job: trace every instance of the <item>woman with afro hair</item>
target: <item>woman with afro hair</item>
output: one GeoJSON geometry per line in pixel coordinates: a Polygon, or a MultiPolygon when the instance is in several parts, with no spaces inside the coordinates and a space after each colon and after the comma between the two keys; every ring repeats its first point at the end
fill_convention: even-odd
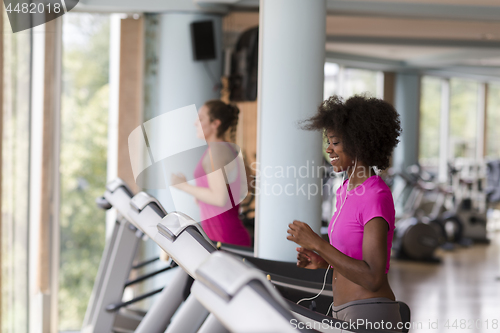
{"type": "Polygon", "coordinates": [[[395,225],[395,210],[391,191],[375,170],[385,170],[389,165],[390,157],[401,133],[399,115],[392,105],[380,99],[357,96],[352,97],[344,101],[336,96],[332,96],[321,104],[315,116],[306,120],[303,128],[309,130],[320,130],[324,132],[327,146],[326,150],[335,172],[343,172],[347,177],[336,193],[336,209],[328,228],[329,243],[319,236],[305,223],[295,220],[289,226],[287,239],[298,244],[297,252],[297,265],[306,269],[333,268],[333,317],[345,321],[362,319],[366,322],[377,323],[385,323],[380,328],[395,330],[401,330],[399,306],[388,282],[387,275],[390,264],[390,253],[395,225]]]}

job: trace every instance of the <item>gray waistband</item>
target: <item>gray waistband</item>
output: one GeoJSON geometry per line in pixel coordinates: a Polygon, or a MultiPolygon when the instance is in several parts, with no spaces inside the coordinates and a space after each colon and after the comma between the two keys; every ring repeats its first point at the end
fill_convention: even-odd
{"type": "Polygon", "coordinates": [[[357,300],[345,303],[341,305],[335,306],[333,306],[332,310],[336,312],[341,311],[341,310],[354,305],[378,304],[396,304],[399,302],[391,300],[385,297],[375,297],[377,298],[372,298],[357,300]]]}

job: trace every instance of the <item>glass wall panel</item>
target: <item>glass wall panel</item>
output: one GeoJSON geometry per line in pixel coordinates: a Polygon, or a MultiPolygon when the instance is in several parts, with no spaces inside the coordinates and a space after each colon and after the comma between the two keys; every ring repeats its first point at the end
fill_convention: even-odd
{"type": "Polygon", "coordinates": [[[451,78],[450,83],[450,147],[452,150],[452,156],[455,158],[475,159],[477,129],[477,125],[478,83],[474,81],[456,78],[451,78]]]}
{"type": "Polygon", "coordinates": [[[108,119],[109,45],[109,15],[70,13],[63,16],[63,79],[60,170],[61,174],[61,200],[60,255],[59,326],[60,330],[80,330],[104,246],[105,238],[105,212],[96,207],[95,198],[103,194],[106,181],[108,119]]]}
{"type": "Polygon", "coordinates": [[[486,136],[485,140],[486,150],[486,156],[491,159],[500,159],[500,83],[492,83],[488,85],[487,102],[486,127],[486,136]]]}
{"type": "Polygon", "coordinates": [[[423,166],[429,169],[437,168],[439,159],[439,144],[441,96],[441,80],[435,77],[423,76],[421,82],[420,120],[419,135],[419,163],[423,166]]]}
{"type": "Polygon", "coordinates": [[[2,109],[3,117],[2,158],[2,194],[1,253],[2,257],[1,276],[2,283],[1,302],[1,333],[21,333],[28,332],[28,271],[29,257],[28,227],[29,215],[28,211],[29,199],[30,131],[30,71],[31,49],[31,30],[13,34],[8,19],[4,12],[3,22],[4,60],[3,94],[4,98],[2,109]]]}

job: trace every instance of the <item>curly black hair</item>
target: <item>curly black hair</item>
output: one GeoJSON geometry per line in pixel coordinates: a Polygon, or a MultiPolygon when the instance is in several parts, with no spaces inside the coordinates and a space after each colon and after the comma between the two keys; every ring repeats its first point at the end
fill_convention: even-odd
{"type": "Polygon", "coordinates": [[[343,149],[345,153],[371,166],[376,166],[380,171],[389,167],[390,158],[394,148],[400,142],[398,138],[402,132],[399,115],[391,104],[380,99],[357,95],[349,98],[344,102],[339,96],[333,95],[322,103],[313,117],[302,121],[302,128],[308,130],[323,130],[326,138],[328,131],[332,131],[342,139],[343,149]]]}

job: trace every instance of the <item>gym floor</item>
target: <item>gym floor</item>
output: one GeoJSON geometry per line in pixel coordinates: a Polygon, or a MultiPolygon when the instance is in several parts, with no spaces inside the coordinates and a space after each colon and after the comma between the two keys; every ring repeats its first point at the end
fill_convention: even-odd
{"type": "Polygon", "coordinates": [[[436,254],[442,259],[441,264],[430,264],[392,260],[389,274],[389,280],[397,299],[403,301],[408,304],[412,312],[412,323],[419,324],[409,332],[430,332],[434,333],[443,332],[500,332],[500,239],[499,220],[489,221],[489,238],[492,242],[488,245],[477,244],[467,248],[457,248],[453,251],[440,251],[436,254]]]}

